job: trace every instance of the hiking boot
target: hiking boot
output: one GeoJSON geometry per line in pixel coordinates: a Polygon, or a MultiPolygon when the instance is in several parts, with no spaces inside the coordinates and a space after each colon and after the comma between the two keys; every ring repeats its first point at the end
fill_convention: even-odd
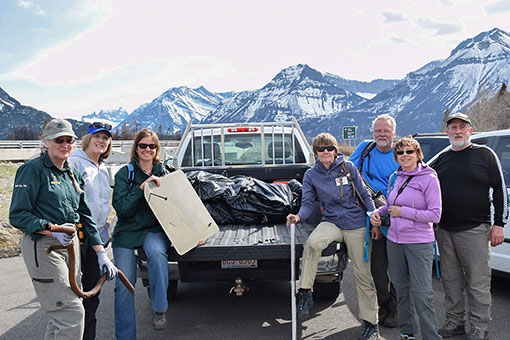
{"type": "Polygon", "coordinates": [[[303,319],[307,317],[309,314],[310,308],[312,308],[314,304],[312,293],[312,290],[300,290],[297,294],[297,316],[299,319],[303,319]]]}
{"type": "Polygon", "coordinates": [[[466,338],[468,340],[484,340],[488,339],[488,332],[479,328],[473,327],[472,326],[466,338]]]}
{"type": "Polygon", "coordinates": [[[167,328],[167,324],[166,313],[164,313],[154,312],[152,322],[152,326],[154,330],[159,331],[163,330],[167,328]]]}
{"type": "Polygon", "coordinates": [[[446,320],[442,327],[439,329],[438,333],[444,338],[450,337],[456,335],[461,335],[465,334],[465,329],[463,324],[456,324],[451,321],[447,320],[446,320]]]}
{"type": "Polygon", "coordinates": [[[357,339],[362,340],[375,340],[380,339],[379,335],[378,326],[377,324],[374,325],[367,321],[365,321],[365,326],[363,334],[357,339]]]}
{"type": "Polygon", "coordinates": [[[382,326],[389,328],[394,328],[398,327],[398,317],[396,312],[393,312],[390,310],[389,309],[387,315],[382,324],[382,326]]]}
{"type": "Polygon", "coordinates": [[[400,335],[400,340],[416,340],[417,338],[412,334],[407,334],[405,333],[400,335]]]}

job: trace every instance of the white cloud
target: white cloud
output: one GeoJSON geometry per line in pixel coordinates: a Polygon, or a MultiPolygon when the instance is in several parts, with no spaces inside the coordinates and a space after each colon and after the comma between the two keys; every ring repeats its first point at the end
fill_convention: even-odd
{"type": "Polygon", "coordinates": [[[32,1],[27,1],[19,0],[18,2],[19,6],[25,8],[29,8],[33,6],[34,5],[32,1]]]}
{"type": "Polygon", "coordinates": [[[39,4],[32,2],[34,1],[29,1],[19,0],[18,1],[19,6],[25,9],[29,9],[32,8],[34,9],[34,13],[38,15],[45,15],[46,13],[46,11],[42,9],[39,5],[39,4]]]}
{"type": "Polygon", "coordinates": [[[510,11],[510,1],[506,0],[499,0],[486,5],[484,7],[485,12],[489,15],[500,14],[502,14],[510,11]]]}
{"type": "Polygon", "coordinates": [[[399,11],[384,11],[380,14],[383,16],[384,20],[385,23],[400,22],[405,21],[407,20],[407,16],[403,13],[399,11]]]}
{"type": "Polygon", "coordinates": [[[436,31],[434,35],[445,35],[459,32],[462,28],[460,24],[454,24],[447,22],[440,22],[430,18],[426,17],[422,17],[417,19],[417,24],[422,27],[428,29],[432,29],[436,31]]]}

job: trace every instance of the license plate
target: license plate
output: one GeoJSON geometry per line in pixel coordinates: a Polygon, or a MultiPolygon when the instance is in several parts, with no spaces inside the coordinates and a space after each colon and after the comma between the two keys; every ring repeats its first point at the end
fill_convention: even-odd
{"type": "Polygon", "coordinates": [[[236,268],[257,268],[257,261],[256,259],[254,260],[222,260],[221,263],[221,268],[223,269],[236,268]]]}

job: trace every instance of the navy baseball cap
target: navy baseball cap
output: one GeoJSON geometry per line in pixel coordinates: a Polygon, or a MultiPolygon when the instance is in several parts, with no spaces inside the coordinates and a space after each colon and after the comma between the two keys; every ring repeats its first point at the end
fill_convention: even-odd
{"type": "Polygon", "coordinates": [[[90,133],[94,134],[101,131],[106,131],[110,137],[112,137],[111,128],[112,130],[112,125],[100,122],[95,122],[91,123],[87,131],[87,134],[90,133]]]}

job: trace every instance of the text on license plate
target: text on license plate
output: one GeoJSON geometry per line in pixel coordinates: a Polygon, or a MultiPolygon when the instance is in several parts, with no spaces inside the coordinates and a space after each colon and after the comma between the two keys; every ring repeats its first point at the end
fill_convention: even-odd
{"type": "Polygon", "coordinates": [[[254,260],[222,260],[221,263],[221,268],[257,268],[257,261],[256,259],[254,260]]]}

